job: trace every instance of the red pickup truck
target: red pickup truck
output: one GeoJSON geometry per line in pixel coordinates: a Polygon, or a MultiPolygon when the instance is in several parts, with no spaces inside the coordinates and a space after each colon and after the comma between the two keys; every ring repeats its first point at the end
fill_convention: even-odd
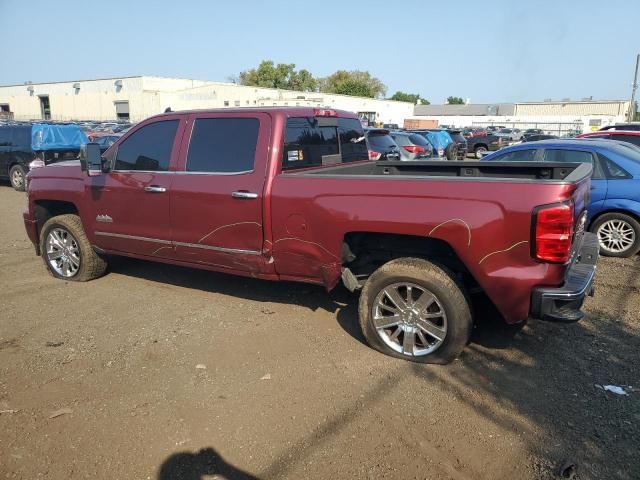
{"type": "Polygon", "coordinates": [[[23,214],[27,233],[51,274],[61,279],[85,281],[105,273],[107,253],[273,280],[291,280],[323,285],[332,290],[341,280],[350,291],[360,290],[359,317],[363,334],[373,347],[390,355],[421,362],[444,363],[451,361],[467,344],[473,323],[469,294],[484,291],[508,323],[522,322],[529,317],[563,321],[578,321],[584,296],[591,292],[598,254],[595,236],[584,232],[585,208],[589,201],[591,166],[586,164],[370,161],[362,126],[354,114],[335,110],[307,108],[248,108],[165,113],[137,124],[100,157],[98,145],[87,144],[84,160],[38,168],[28,175],[28,210],[23,214]]]}

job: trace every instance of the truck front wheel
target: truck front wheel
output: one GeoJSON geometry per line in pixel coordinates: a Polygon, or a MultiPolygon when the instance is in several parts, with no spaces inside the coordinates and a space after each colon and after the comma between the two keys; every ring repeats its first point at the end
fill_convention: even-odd
{"type": "Polygon", "coordinates": [[[434,264],[425,260],[414,258],[400,258],[387,263],[374,272],[367,281],[361,293],[359,304],[359,322],[364,336],[372,347],[388,355],[416,362],[446,364],[455,359],[467,344],[472,330],[472,318],[468,300],[461,288],[447,272],[434,264]]]}
{"type": "Polygon", "coordinates": [[[94,251],[84,231],[80,218],[73,214],[66,214],[51,218],[45,223],[41,231],[40,246],[44,262],[48,270],[54,277],[74,281],[87,281],[103,276],[107,265],[106,261],[94,251]]]}

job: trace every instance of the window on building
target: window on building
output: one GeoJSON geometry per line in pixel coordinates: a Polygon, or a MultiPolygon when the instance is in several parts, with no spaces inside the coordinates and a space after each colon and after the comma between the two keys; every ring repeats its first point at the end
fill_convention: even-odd
{"type": "Polygon", "coordinates": [[[40,95],[39,97],[41,112],[41,116],[43,120],[50,120],[51,118],[51,111],[49,97],[48,95],[40,95]]]}
{"type": "Polygon", "coordinates": [[[10,112],[10,105],[8,104],[0,104],[0,112],[10,112]]]}
{"type": "Polygon", "coordinates": [[[129,102],[127,101],[117,101],[115,102],[114,102],[116,113],[116,117],[119,119],[125,120],[129,120],[130,119],[129,110],[129,102]]]}
{"type": "Polygon", "coordinates": [[[237,100],[235,101],[234,102],[234,106],[239,107],[241,104],[242,103],[238,100],[237,100]]]}
{"type": "Polygon", "coordinates": [[[146,125],[133,133],[118,147],[115,165],[115,170],[162,171],[168,171],[173,146],[179,120],[167,120],[146,125]]]}
{"type": "Polygon", "coordinates": [[[229,101],[227,100],[224,101],[224,106],[227,107],[229,106],[229,101]]]}
{"type": "Polygon", "coordinates": [[[187,171],[195,172],[237,173],[253,171],[259,128],[259,121],[255,118],[205,118],[196,119],[189,146],[187,162],[187,171]]]}

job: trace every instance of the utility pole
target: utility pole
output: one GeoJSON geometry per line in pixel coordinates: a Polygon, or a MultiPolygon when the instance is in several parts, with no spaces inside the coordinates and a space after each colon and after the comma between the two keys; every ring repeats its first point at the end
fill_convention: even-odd
{"type": "Polygon", "coordinates": [[[628,121],[631,122],[635,119],[635,96],[636,90],[638,86],[638,72],[640,61],[640,54],[638,54],[636,60],[636,64],[633,84],[632,85],[631,101],[628,114],[628,121]]]}

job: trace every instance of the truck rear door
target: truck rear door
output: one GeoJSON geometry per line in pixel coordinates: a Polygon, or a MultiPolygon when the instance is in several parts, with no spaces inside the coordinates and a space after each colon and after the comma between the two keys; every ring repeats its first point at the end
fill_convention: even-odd
{"type": "Polygon", "coordinates": [[[271,119],[268,114],[251,112],[217,112],[191,114],[180,156],[180,170],[172,186],[171,220],[176,257],[180,260],[243,271],[256,272],[264,262],[262,255],[263,235],[263,194],[271,129],[271,119]]]}

